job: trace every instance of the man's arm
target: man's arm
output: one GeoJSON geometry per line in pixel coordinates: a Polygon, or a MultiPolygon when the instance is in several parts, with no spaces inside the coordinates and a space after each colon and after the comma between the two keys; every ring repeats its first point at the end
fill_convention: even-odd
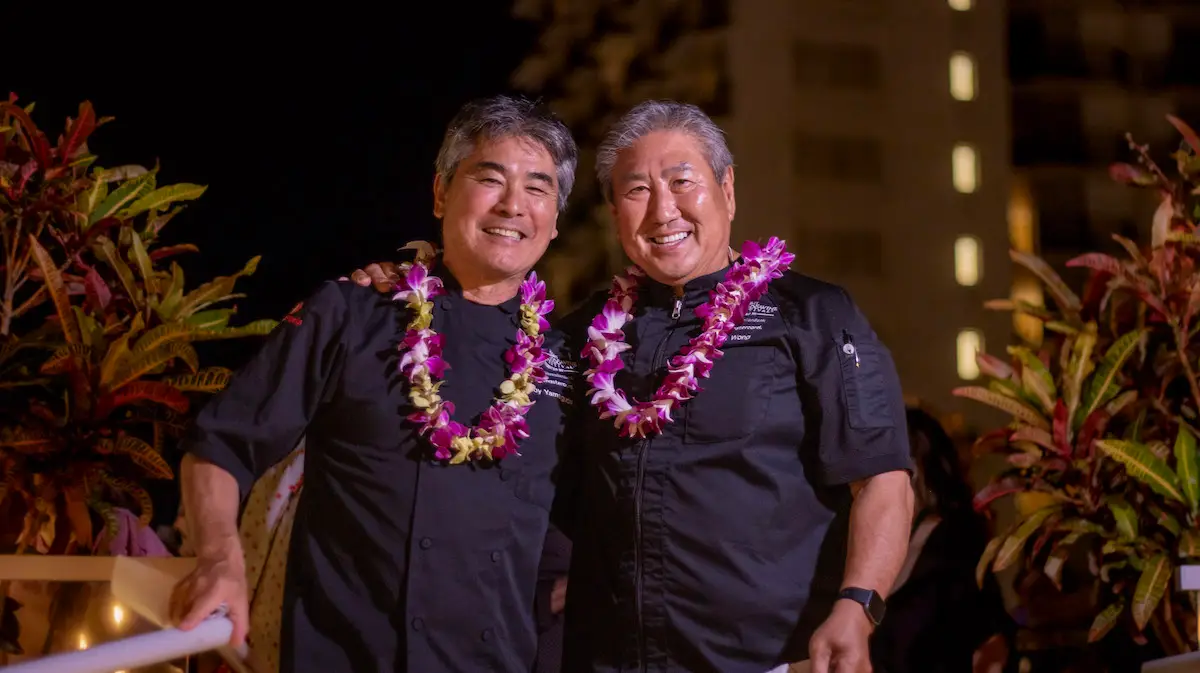
{"type": "Polygon", "coordinates": [[[910,475],[905,471],[891,471],[851,483],[851,489],[854,499],[851,512],[848,548],[842,587],[873,588],[886,599],[905,560],[913,514],[913,494],[910,475]]]}
{"type": "Polygon", "coordinates": [[[185,453],[181,474],[182,497],[188,529],[198,559],[197,569],[180,583],[172,597],[171,612],[181,628],[188,631],[224,603],[235,626],[231,642],[238,646],[246,634],[247,601],[243,559],[237,521],[240,505],[257,479],[294,449],[337,378],[344,352],[343,340],[349,317],[342,289],[329,281],[299,306],[274,330],[256,356],[233,377],[228,386],[200,411],[181,443],[185,453]]]}
{"type": "MultiPolygon", "coordinates": [[[[910,453],[903,395],[890,351],[881,343],[865,317],[844,290],[810,285],[797,289],[797,305],[791,308],[791,326],[802,362],[801,393],[820,419],[816,444],[820,482],[829,487],[848,486],[852,496],[847,553],[841,587],[871,590],[886,598],[906,557],[912,515],[911,473],[914,468],[910,453]]],[[[813,673],[852,673],[870,669],[868,642],[873,625],[862,605],[852,600],[836,600],[829,616],[809,641],[813,673]]]]}

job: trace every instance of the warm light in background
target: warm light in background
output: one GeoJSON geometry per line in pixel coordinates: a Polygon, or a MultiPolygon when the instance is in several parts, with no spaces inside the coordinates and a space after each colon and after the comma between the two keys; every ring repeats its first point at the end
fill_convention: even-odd
{"type": "Polygon", "coordinates": [[[979,377],[980,372],[976,358],[976,354],[983,351],[983,336],[978,330],[967,329],[959,332],[957,339],[957,369],[959,377],[965,380],[973,380],[979,377]]]}
{"type": "Polygon", "coordinates": [[[948,0],[948,3],[951,9],[959,11],[970,11],[973,7],[973,0],[948,0]]]}
{"type": "Polygon", "coordinates": [[[78,650],[84,650],[88,648],[89,643],[86,633],[80,632],[78,636],[78,650]]]}
{"type": "Polygon", "coordinates": [[[965,143],[959,143],[954,148],[952,155],[953,183],[956,190],[965,194],[973,193],[977,190],[979,181],[978,170],[978,161],[975,148],[965,143]]]}
{"type": "MultiPolygon", "coordinates": [[[[1036,218],[1031,189],[1026,178],[1019,174],[1014,177],[1008,205],[1008,221],[1010,245],[1015,250],[1028,253],[1034,252],[1036,231],[1036,218]]],[[[1013,301],[1022,301],[1035,306],[1044,306],[1043,288],[1038,280],[1026,268],[1018,267],[1014,269],[1012,288],[1010,296],[1013,301]]],[[[1026,343],[1036,346],[1041,344],[1044,334],[1043,323],[1035,317],[1014,311],[1012,319],[1014,330],[1026,343]]]]}
{"type": "Polygon", "coordinates": [[[973,286],[978,283],[981,275],[980,268],[981,264],[980,245],[976,238],[969,236],[963,236],[956,239],[954,246],[955,278],[959,285],[966,286],[973,286]]]}
{"type": "Polygon", "coordinates": [[[114,603],[112,607],[112,612],[111,612],[113,624],[119,628],[122,626],[125,620],[125,612],[122,606],[118,603],[114,603]]]}
{"type": "Polygon", "coordinates": [[[950,92],[953,98],[960,101],[970,101],[976,98],[976,74],[975,63],[971,55],[965,52],[957,52],[951,55],[949,63],[950,92]]]}

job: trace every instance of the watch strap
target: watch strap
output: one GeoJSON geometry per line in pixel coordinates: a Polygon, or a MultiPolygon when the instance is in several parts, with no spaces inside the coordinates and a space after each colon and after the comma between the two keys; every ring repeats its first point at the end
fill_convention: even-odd
{"type": "Polygon", "coordinates": [[[846,587],[840,591],[838,598],[851,600],[862,605],[869,620],[876,626],[881,623],[886,611],[886,602],[878,593],[872,590],[855,587],[846,587]]]}

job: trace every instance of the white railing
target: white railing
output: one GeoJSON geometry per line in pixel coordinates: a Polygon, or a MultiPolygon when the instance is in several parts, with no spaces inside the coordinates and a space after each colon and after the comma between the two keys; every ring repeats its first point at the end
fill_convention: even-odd
{"type": "Polygon", "coordinates": [[[68,582],[111,582],[112,596],[138,615],[163,630],[92,646],[78,651],[51,655],[4,667],[5,673],[112,673],[217,650],[236,673],[251,673],[243,663],[247,651],[236,652],[226,644],[232,631],[232,624],[222,613],[214,615],[192,630],[185,632],[171,627],[168,619],[170,595],[175,584],[194,567],[195,560],[190,558],[42,556],[38,555],[0,556],[0,580],[68,582]]]}

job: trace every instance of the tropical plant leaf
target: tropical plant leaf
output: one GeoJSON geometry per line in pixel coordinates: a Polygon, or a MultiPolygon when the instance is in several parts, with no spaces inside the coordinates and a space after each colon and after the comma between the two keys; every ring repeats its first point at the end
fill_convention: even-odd
{"type": "Polygon", "coordinates": [[[192,332],[191,341],[203,341],[238,338],[253,336],[265,336],[271,333],[278,325],[278,321],[266,319],[251,322],[242,326],[207,329],[192,332]]]}
{"type": "Polygon", "coordinates": [[[148,296],[157,296],[158,292],[157,280],[153,266],[140,237],[136,231],[128,230],[131,238],[130,259],[139,270],[148,296]]]}
{"type": "Polygon", "coordinates": [[[53,354],[39,367],[39,372],[44,375],[57,375],[66,373],[70,371],[81,371],[86,369],[90,361],[91,351],[91,346],[79,343],[65,345],[55,350],[53,354]]]}
{"type": "Polygon", "coordinates": [[[1153,521],[1165,529],[1173,536],[1180,536],[1182,529],[1178,521],[1173,515],[1157,505],[1152,500],[1144,503],[1153,521]]]}
{"type": "Polygon", "coordinates": [[[181,391],[214,393],[224,389],[232,376],[232,371],[222,367],[213,367],[203,369],[194,374],[164,378],[163,381],[181,391]]]}
{"type": "Polygon", "coordinates": [[[144,526],[148,525],[153,515],[153,503],[147,491],[138,484],[130,480],[114,476],[108,473],[102,473],[102,479],[114,491],[127,495],[136,502],[139,510],[139,522],[144,526]]]}
{"type": "Polygon", "coordinates": [[[1125,611],[1125,601],[1119,597],[1117,601],[1109,605],[1095,617],[1088,633],[1088,642],[1091,643],[1097,642],[1104,638],[1112,629],[1116,624],[1120,616],[1125,611]]]}
{"type": "Polygon", "coordinates": [[[169,342],[154,349],[131,355],[109,384],[109,390],[116,390],[177,358],[183,361],[193,373],[197,371],[199,366],[197,353],[190,344],[182,342],[169,342]]]}
{"type": "Polygon", "coordinates": [[[1170,469],[1165,462],[1155,457],[1147,446],[1137,442],[1113,439],[1103,439],[1095,443],[1106,455],[1121,463],[1131,477],[1146,484],[1157,493],[1180,502],[1185,502],[1177,477],[1170,469]]]}
{"type": "Polygon", "coordinates": [[[1094,369],[1094,364],[1092,355],[1097,339],[1097,327],[1095,322],[1088,322],[1085,327],[1074,340],[1067,369],[1063,374],[1063,393],[1069,418],[1073,419],[1072,430],[1078,430],[1086,416],[1078,413],[1084,382],[1094,369]]]}
{"type": "Polygon", "coordinates": [[[1143,630],[1163,597],[1173,573],[1173,565],[1167,555],[1163,553],[1159,553],[1146,561],[1134,591],[1133,601],[1131,608],[1135,623],[1139,630],[1143,630]]]}
{"type": "Polygon", "coordinates": [[[186,183],[181,183],[159,188],[142,196],[134,202],[120,215],[123,219],[132,217],[152,209],[160,209],[174,202],[194,200],[200,197],[208,187],[186,183]]]}
{"type": "Polygon", "coordinates": [[[1053,412],[1057,395],[1056,386],[1052,375],[1040,359],[1025,347],[1009,346],[1008,352],[1019,359],[1022,364],[1021,381],[1027,395],[1037,400],[1041,405],[1043,411],[1048,414],[1053,412]]]}
{"type": "Polygon", "coordinates": [[[151,259],[157,261],[173,256],[189,252],[199,252],[199,248],[193,244],[179,244],[175,245],[159,247],[149,252],[151,259]]]}
{"type": "Polygon", "coordinates": [[[146,401],[160,404],[182,414],[188,411],[190,402],[186,395],[176,388],[163,382],[153,381],[133,381],[119,389],[101,396],[97,404],[96,418],[104,418],[115,409],[122,406],[146,401]]]}
{"type": "Polygon", "coordinates": [[[193,332],[193,328],[181,323],[171,323],[157,326],[145,332],[137,341],[132,349],[133,353],[138,354],[159,348],[171,342],[188,340],[193,332]]]}
{"type": "Polygon", "coordinates": [[[130,354],[129,342],[135,332],[129,331],[119,337],[110,344],[107,353],[102,361],[99,382],[102,389],[107,389],[121,367],[124,366],[130,354]]]}
{"type": "Polygon", "coordinates": [[[995,356],[979,351],[976,355],[976,361],[981,372],[985,375],[1002,380],[1013,380],[1015,373],[1014,369],[1006,362],[995,356]]]}
{"type": "Polygon", "coordinates": [[[242,270],[230,276],[219,277],[202,285],[186,295],[182,301],[178,315],[186,316],[224,297],[231,295],[238,278],[250,275],[254,273],[261,258],[259,255],[249,261],[242,270]]]}
{"type": "Polygon", "coordinates": [[[1176,466],[1176,471],[1186,502],[1194,515],[1200,503],[1200,467],[1198,462],[1196,438],[1184,423],[1180,423],[1174,447],[1174,454],[1176,466]]]}
{"type": "Polygon", "coordinates": [[[17,427],[13,428],[0,428],[0,448],[9,449],[21,454],[34,455],[50,453],[58,449],[60,442],[59,438],[54,434],[43,430],[17,427]]]}
{"type": "Polygon", "coordinates": [[[1047,578],[1061,591],[1061,574],[1073,546],[1084,533],[1076,531],[1071,532],[1055,543],[1044,565],[1043,571],[1047,578]]]}
{"type": "Polygon", "coordinates": [[[225,327],[230,319],[236,312],[235,308],[228,309],[216,309],[197,312],[187,317],[184,321],[185,324],[200,330],[207,330],[225,327]]]}
{"type": "Polygon", "coordinates": [[[1135,351],[1147,330],[1139,329],[1125,334],[1114,342],[1107,350],[1103,359],[1090,380],[1081,407],[1084,418],[1116,396],[1119,391],[1118,376],[1125,363],[1135,351]]]}
{"type": "Polygon", "coordinates": [[[43,276],[44,282],[56,310],[64,337],[68,344],[80,343],[81,339],[78,327],[75,321],[66,287],[57,266],[33,234],[29,234],[30,246],[37,265],[43,276]]]}
{"type": "Polygon", "coordinates": [[[112,505],[104,501],[97,499],[91,499],[87,504],[100,516],[104,523],[104,532],[108,539],[115,539],[119,532],[119,521],[112,505]]]}
{"type": "Polygon", "coordinates": [[[1050,424],[1045,417],[1029,405],[978,386],[958,387],[951,392],[956,396],[974,400],[989,405],[1006,412],[1029,425],[1046,430],[1050,430],[1050,424]]]}
{"type": "Polygon", "coordinates": [[[132,271],[120,256],[114,243],[106,237],[101,236],[96,239],[95,251],[98,257],[103,260],[117,275],[128,298],[139,308],[143,305],[143,295],[135,279],[132,271]]]}
{"type": "Polygon", "coordinates": [[[1050,265],[1040,258],[1032,254],[1016,250],[1010,250],[1010,256],[1013,261],[1030,270],[1041,280],[1059,308],[1065,313],[1072,314],[1077,314],[1081,306],[1079,298],[1066,284],[1050,265]]]}
{"type": "Polygon", "coordinates": [[[171,262],[171,281],[163,292],[156,310],[161,320],[165,323],[171,323],[175,321],[175,316],[181,304],[183,296],[185,283],[183,270],[178,264],[171,262]]]}
{"type": "Polygon", "coordinates": [[[1015,531],[1006,538],[998,552],[993,567],[993,572],[1000,572],[1019,559],[1030,536],[1036,532],[1050,516],[1061,512],[1061,508],[1056,506],[1042,508],[1035,511],[1025,518],[1015,531]]]}
{"type": "Polygon", "coordinates": [[[149,444],[142,440],[135,437],[126,435],[117,440],[114,447],[115,453],[126,455],[152,478],[159,479],[174,479],[174,474],[170,467],[159,453],[149,444]]]}
{"type": "Polygon", "coordinates": [[[982,588],[988,570],[1001,547],[1007,537],[1007,534],[1002,534],[994,537],[989,541],[977,564],[976,571],[976,582],[978,587],[982,588]]]}
{"type": "Polygon", "coordinates": [[[92,225],[104,218],[114,215],[123,208],[154,189],[156,180],[155,173],[150,171],[126,181],[113,191],[89,214],[87,225],[92,225]]]}
{"type": "Polygon", "coordinates": [[[1121,496],[1111,496],[1106,499],[1106,503],[1114,517],[1118,533],[1122,539],[1132,541],[1138,538],[1138,517],[1136,511],[1121,496]]]}

